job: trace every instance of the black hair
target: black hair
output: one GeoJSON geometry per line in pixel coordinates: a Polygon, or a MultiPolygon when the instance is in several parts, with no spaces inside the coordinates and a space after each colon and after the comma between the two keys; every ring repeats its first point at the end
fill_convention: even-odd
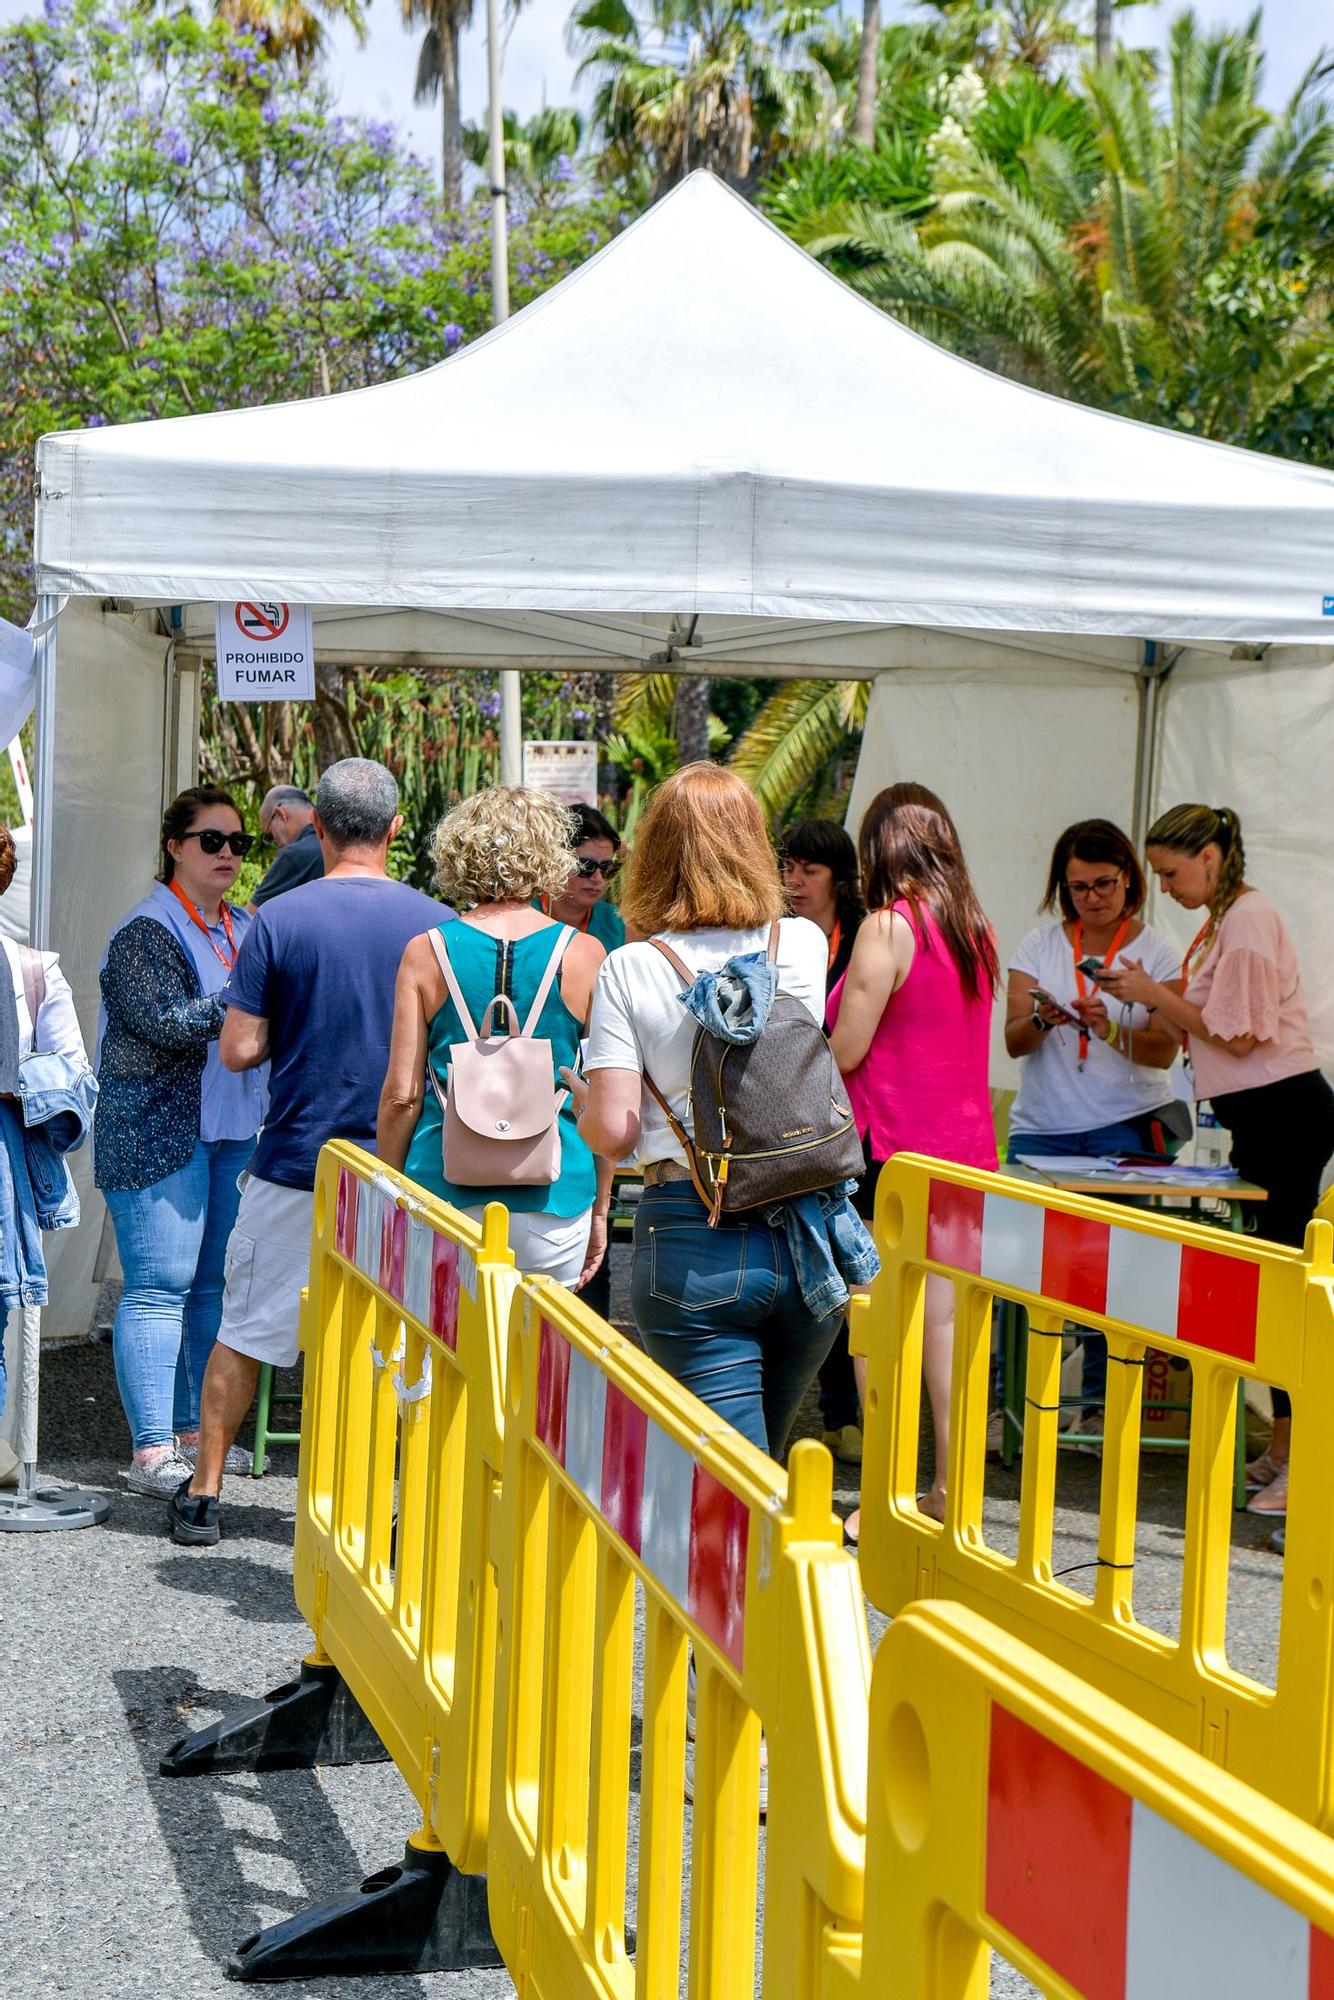
{"type": "Polygon", "coordinates": [[[157,880],[169,885],[175,873],[175,862],[169,851],[169,842],[180,840],[191,831],[202,812],[213,807],[229,807],[243,823],[243,817],[232,795],[224,787],[201,785],[185,789],[173,799],[164,811],[160,837],[160,866],[157,880]]]}
{"type": "Polygon", "coordinates": [[[846,937],[855,931],[867,913],[862,893],[857,850],[851,837],[842,826],[832,820],[815,818],[801,821],[784,830],[779,839],[780,861],[794,860],[830,867],[833,880],[836,914],[846,937]]]}
{"type": "Polygon", "coordinates": [[[620,837],[608,819],[597,809],[581,802],[571,808],[575,828],[571,844],[575,848],[590,840],[605,840],[611,843],[614,851],[619,851],[621,844],[620,837]]]}
{"type": "Polygon", "coordinates": [[[1087,863],[1106,862],[1127,877],[1125,912],[1126,916],[1137,916],[1142,909],[1147,896],[1147,884],[1142,866],[1130,840],[1120,828],[1106,819],[1095,818],[1073,824],[1062,832],[1053,849],[1046,891],[1040,910],[1052,911],[1059,907],[1066,921],[1074,923],[1079,915],[1066,883],[1066,869],[1071,858],[1087,863]]]}

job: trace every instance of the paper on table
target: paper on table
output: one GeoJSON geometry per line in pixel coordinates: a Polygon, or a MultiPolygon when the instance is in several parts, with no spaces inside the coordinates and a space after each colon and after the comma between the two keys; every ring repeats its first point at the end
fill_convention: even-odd
{"type": "Polygon", "coordinates": [[[1107,1156],[1045,1156],[1027,1155],[1015,1164],[1031,1167],[1039,1172],[1055,1174],[1065,1177],[1074,1177],[1097,1173],[1114,1174],[1122,1170],[1117,1162],[1107,1156]]]}

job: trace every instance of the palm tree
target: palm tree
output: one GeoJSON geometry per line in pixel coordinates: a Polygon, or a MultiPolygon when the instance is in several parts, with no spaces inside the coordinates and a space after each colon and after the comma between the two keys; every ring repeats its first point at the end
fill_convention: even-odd
{"type": "Polygon", "coordinates": [[[625,0],[589,0],[570,19],[568,34],[572,52],[580,58],[577,75],[595,80],[594,124],[604,139],[599,171],[605,179],[640,187],[653,199],[697,167],[707,168],[748,193],[781,161],[835,134],[840,108],[830,79],[817,58],[817,31],[824,25],[832,0],[760,0],[647,0],[642,16],[625,0]]]}
{"type": "Polygon", "coordinates": [[[869,681],[792,680],[779,683],[732,749],[728,764],[753,787],[771,824],[780,825],[791,818],[794,806],[817,813],[835,807],[850,774],[846,769],[865,724],[871,685],[869,681]]]}
{"type": "Polygon", "coordinates": [[[442,192],[446,207],[454,211],[462,207],[464,150],[460,93],[460,32],[471,22],[474,0],[402,0],[404,26],[425,25],[414,86],[414,99],[421,104],[440,96],[442,121],[442,192]]]}
{"type": "Polygon", "coordinates": [[[1158,113],[1142,64],[1124,55],[1084,76],[1094,145],[1048,130],[1019,146],[1020,173],[1006,169],[975,140],[940,169],[932,210],[916,226],[896,210],[852,202],[801,217],[793,233],[886,310],[943,343],[1038,386],[1147,420],[1173,423],[1236,442],[1270,445],[1278,413],[1334,397],[1334,347],[1328,335],[1331,270],[1315,265],[1309,242],[1284,219],[1328,200],[1334,121],[1305,83],[1277,122],[1259,103],[1262,54],[1252,29],[1201,34],[1189,12],[1177,17],[1170,35],[1166,114],[1158,113]]]}
{"type": "Polygon", "coordinates": [[[305,71],[323,54],[326,44],[326,19],[346,21],[353,29],[359,43],[366,42],[365,12],[361,0],[315,0],[314,9],[303,0],[213,0],[213,16],[252,36],[274,61],[305,71]]]}
{"type": "MultiPolygon", "coordinates": [[[[540,206],[549,202],[573,177],[575,159],[583,139],[584,121],[579,111],[568,107],[545,107],[522,125],[513,111],[505,111],[503,119],[506,186],[524,193],[540,206]]],[[[486,171],[489,166],[489,126],[467,122],[462,129],[463,150],[469,161],[486,171]]]]}

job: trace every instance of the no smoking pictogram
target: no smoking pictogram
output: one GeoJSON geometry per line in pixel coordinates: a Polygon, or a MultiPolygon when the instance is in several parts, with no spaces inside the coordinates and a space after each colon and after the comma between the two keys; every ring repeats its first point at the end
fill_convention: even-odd
{"type": "Polygon", "coordinates": [[[267,643],[277,639],[286,631],[289,621],[289,606],[285,604],[240,602],[235,607],[235,619],[238,627],[251,642],[267,643]]]}

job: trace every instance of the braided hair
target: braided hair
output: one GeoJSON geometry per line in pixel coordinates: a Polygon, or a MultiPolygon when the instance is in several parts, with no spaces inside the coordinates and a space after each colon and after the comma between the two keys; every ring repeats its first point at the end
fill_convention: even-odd
{"type": "Polygon", "coordinates": [[[1159,846],[1195,857],[1209,844],[1217,845],[1220,855],[1218,874],[1209,903],[1209,924],[1198,955],[1203,958],[1211,947],[1220,922],[1244,888],[1245,856],[1240,820],[1232,808],[1183,803],[1168,810],[1153,823],[1145,838],[1146,847],[1159,846]]]}

